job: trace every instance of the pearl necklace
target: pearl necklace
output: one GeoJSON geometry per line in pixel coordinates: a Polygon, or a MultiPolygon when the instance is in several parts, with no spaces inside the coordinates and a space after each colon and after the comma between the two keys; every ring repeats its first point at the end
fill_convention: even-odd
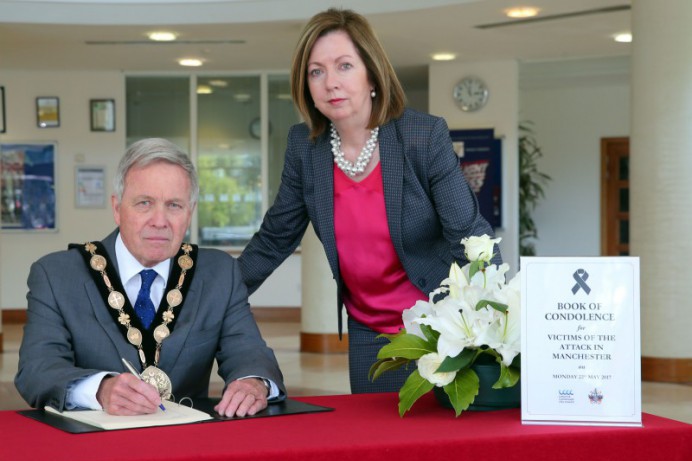
{"type": "Polygon", "coordinates": [[[349,176],[353,177],[364,172],[372,157],[374,151],[377,145],[377,138],[380,127],[376,127],[371,131],[371,135],[354,163],[347,161],[341,148],[341,139],[333,123],[331,123],[330,128],[332,151],[334,157],[334,161],[338,167],[340,169],[349,176]]]}

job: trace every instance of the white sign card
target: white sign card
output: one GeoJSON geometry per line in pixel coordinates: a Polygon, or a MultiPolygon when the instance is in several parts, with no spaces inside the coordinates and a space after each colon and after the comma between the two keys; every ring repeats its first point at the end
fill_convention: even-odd
{"type": "Polygon", "coordinates": [[[521,358],[522,423],[527,424],[552,424],[641,426],[640,277],[638,257],[521,257],[522,306],[521,331],[522,344],[521,358]]]}

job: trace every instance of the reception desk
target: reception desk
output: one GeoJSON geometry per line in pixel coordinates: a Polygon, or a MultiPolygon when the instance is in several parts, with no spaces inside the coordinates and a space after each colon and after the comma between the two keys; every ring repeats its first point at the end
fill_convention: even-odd
{"type": "Polygon", "coordinates": [[[688,461],[692,460],[692,425],[647,414],[643,414],[643,427],[538,426],[521,424],[519,409],[484,412],[465,412],[457,419],[451,410],[441,408],[430,394],[421,398],[403,419],[397,415],[397,394],[363,394],[295,398],[301,401],[317,405],[332,407],[335,411],[185,425],[79,434],[70,434],[12,411],[0,412],[0,460],[130,461],[175,460],[324,460],[328,461],[349,460],[366,461],[441,460],[504,461],[512,460],[611,461],[688,461]]]}

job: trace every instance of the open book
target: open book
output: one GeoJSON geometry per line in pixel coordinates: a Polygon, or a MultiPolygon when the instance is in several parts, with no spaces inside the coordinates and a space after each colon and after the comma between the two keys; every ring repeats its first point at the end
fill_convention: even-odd
{"type": "Polygon", "coordinates": [[[158,410],[153,414],[130,416],[121,416],[111,415],[101,410],[76,410],[60,412],[52,407],[46,406],[45,412],[58,415],[62,417],[74,420],[106,430],[122,429],[157,426],[185,424],[198,422],[213,419],[209,414],[171,401],[165,401],[166,411],[158,410]]]}

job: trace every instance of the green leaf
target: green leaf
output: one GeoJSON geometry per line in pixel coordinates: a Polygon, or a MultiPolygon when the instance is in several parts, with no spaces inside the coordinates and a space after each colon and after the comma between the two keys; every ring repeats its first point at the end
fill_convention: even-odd
{"type": "Polygon", "coordinates": [[[501,370],[499,379],[493,384],[492,389],[498,389],[512,387],[517,384],[520,377],[520,370],[513,367],[508,367],[501,363],[501,370]]]}
{"type": "Polygon", "coordinates": [[[436,349],[436,346],[440,333],[436,331],[428,325],[420,324],[421,330],[433,348],[436,349]]]}
{"type": "Polygon", "coordinates": [[[448,395],[457,417],[472,404],[479,391],[479,379],[476,373],[472,369],[468,368],[458,372],[454,380],[449,384],[444,387],[444,392],[448,395]]]}
{"type": "Polygon", "coordinates": [[[400,418],[404,416],[404,415],[421,396],[432,390],[434,385],[425,379],[420,375],[418,370],[414,370],[399,391],[399,406],[398,404],[400,418]]]}
{"type": "Polygon", "coordinates": [[[393,338],[391,343],[384,346],[378,351],[377,359],[394,358],[399,357],[407,359],[415,360],[428,353],[435,352],[436,349],[430,345],[427,341],[413,334],[403,334],[393,338]]]}
{"type": "Polygon", "coordinates": [[[406,364],[410,363],[410,360],[402,358],[394,358],[392,359],[383,359],[379,360],[372,365],[369,371],[369,379],[372,381],[376,380],[381,374],[387,371],[395,370],[406,364]]]}
{"type": "Polygon", "coordinates": [[[383,333],[379,334],[376,338],[385,338],[391,341],[395,338],[404,334],[406,334],[406,330],[403,328],[398,332],[393,334],[383,333]]]}
{"type": "Polygon", "coordinates": [[[506,313],[508,306],[507,304],[497,302],[483,299],[478,301],[475,307],[476,312],[477,311],[490,305],[494,309],[502,313],[506,313]]]}
{"type": "Polygon", "coordinates": [[[466,367],[472,363],[476,355],[476,351],[469,349],[464,349],[460,354],[455,357],[446,357],[442,362],[436,372],[453,372],[461,369],[466,367]]]}
{"type": "Polygon", "coordinates": [[[472,261],[470,262],[469,271],[469,280],[471,280],[476,273],[480,270],[481,270],[485,267],[485,263],[483,261],[477,260],[479,261],[472,261]]]}

